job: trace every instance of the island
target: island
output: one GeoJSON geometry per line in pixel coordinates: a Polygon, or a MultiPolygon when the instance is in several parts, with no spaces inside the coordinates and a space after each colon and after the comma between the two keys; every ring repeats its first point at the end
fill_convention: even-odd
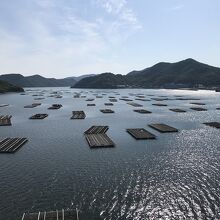
{"type": "Polygon", "coordinates": [[[13,85],[7,82],[0,80],[0,93],[13,92],[24,92],[24,89],[20,87],[16,86],[13,85]]]}

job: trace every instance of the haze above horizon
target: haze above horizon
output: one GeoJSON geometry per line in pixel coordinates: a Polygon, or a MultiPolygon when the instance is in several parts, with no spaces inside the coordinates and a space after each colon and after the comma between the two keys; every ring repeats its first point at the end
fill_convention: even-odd
{"type": "Polygon", "coordinates": [[[46,77],[64,78],[70,76],[78,76],[84,74],[95,74],[106,72],[125,74],[135,69],[140,70],[162,61],[175,62],[191,57],[199,61],[215,66],[220,66],[219,56],[220,46],[220,31],[219,27],[220,17],[219,11],[220,5],[220,0],[156,0],[139,0],[135,1],[129,0],[55,0],[7,0],[0,3],[0,74],[9,73],[20,73],[24,75],[40,74],[46,77]]]}

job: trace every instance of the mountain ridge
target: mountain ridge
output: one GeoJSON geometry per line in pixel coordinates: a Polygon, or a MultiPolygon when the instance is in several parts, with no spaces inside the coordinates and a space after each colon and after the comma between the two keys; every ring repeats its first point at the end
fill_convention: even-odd
{"type": "Polygon", "coordinates": [[[6,81],[7,82],[20,87],[69,87],[73,85],[78,81],[84,78],[92,75],[93,76],[95,75],[93,74],[85,74],[87,75],[68,77],[59,79],[53,78],[47,78],[42,76],[38,74],[36,74],[29,76],[23,76],[22,74],[18,73],[13,73],[9,74],[4,74],[0,75],[0,80],[6,81]]]}
{"type": "Polygon", "coordinates": [[[117,75],[111,75],[111,79],[109,78],[106,80],[103,74],[98,75],[91,78],[86,78],[76,83],[73,88],[133,88],[174,88],[195,87],[202,86],[207,87],[220,85],[220,68],[211,66],[197,61],[191,58],[186,59],[175,63],[162,62],[158,63],[152,66],[139,71],[135,70],[130,72],[126,75],[122,76],[118,82],[117,79],[117,75]]]}

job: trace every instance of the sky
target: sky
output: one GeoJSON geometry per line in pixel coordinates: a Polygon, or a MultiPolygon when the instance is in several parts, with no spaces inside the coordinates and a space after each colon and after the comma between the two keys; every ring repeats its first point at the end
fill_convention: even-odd
{"type": "Polygon", "coordinates": [[[220,0],[0,0],[0,74],[13,73],[20,73],[26,76],[35,74],[39,74],[48,77],[62,78],[70,76],[77,76],[85,74],[96,74],[106,72],[112,72],[116,74],[126,74],[133,70],[140,70],[162,61],[167,62],[176,62],[188,58],[193,58],[201,62],[220,67],[220,0]]]}

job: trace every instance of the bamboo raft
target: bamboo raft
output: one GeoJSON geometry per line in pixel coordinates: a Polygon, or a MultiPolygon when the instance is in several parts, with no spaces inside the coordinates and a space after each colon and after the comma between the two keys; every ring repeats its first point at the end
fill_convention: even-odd
{"type": "Polygon", "coordinates": [[[3,139],[0,143],[0,153],[13,153],[15,152],[27,142],[29,140],[26,138],[7,138],[3,139]]]}
{"type": "Polygon", "coordinates": [[[136,103],[132,102],[128,102],[127,104],[132,106],[135,107],[143,107],[143,105],[136,103]]]}
{"type": "Polygon", "coordinates": [[[105,106],[113,106],[115,104],[111,103],[104,103],[105,106]]]}
{"type": "Polygon", "coordinates": [[[136,109],[132,111],[142,114],[149,114],[153,112],[143,109],[136,109]]]}
{"type": "Polygon", "coordinates": [[[174,132],[178,132],[178,129],[175,128],[165,124],[150,124],[149,126],[154,129],[162,133],[174,132]]]}
{"type": "Polygon", "coordinates": [[[205,123],[202,123],[208,126],[214,127],[220,129],[220,123],[218,122],[209,122],[205,123]]]}
{"type": "Polygon", "coordinates": [[[195,111],[207,111],[207,109],[203,108],[195,107],[191,107],[193,108],[189,108],[195,111]]]}
{"type": "Polygon", "coordinates": [[[145,98],[145,95],[136,95],[137,98],[145,98]]]}
{"type": "Polygon", "coordinates": [[[167,98],[151,98],[152,100],[157,101],[165,101],[170,99],[167,98]]]}
{"type": "Polygon", "coordinates": [[[49,116],[47,115],[49,114],[36,114],[32,116],[28,119],[35,119],[33,120],[38,119],[43,119],[49,116]]]}
{"type": "Polygon", "coordinates": [[[44,98],[40,97],[42,98],[34,98],[34,100],[42,100],[46,98],[44,98]]]}
{"type": "Polygon", "coordinates": [[[9,106],[9,104],[0,104],[0,107],[4,107],[9,106]]]}
{"type": "Polygon", "coordinates": [[[88,143],[91,148],[106,147],[114,147],[115,145],[113,141],[104,133],[98,134],[86,134],[85,136],[88,143]]]}
{"type": "Polygon", "coordinates": [[[110,109],[103,109],[99,110],[103,113],[105,113],[109,114],[110,113],[114,113],[114,111],[110,109]]]}
{"type": "Polygon", "coordinates": [[[108,137],[106,133],[109,128],[108,126],[91,126],[89,129],[84,132],[86,139],[88,143],[91,148],[106,147],[114,147],[115,145],[113,141],[108,137]]]}
{"type": "Polygon", "coordinates": [[[125,98],[120,98],[119,100],[130,102],[134,100],[131,99],[125,98]]]}
{"type": "Polygon", "coordinates": [[[34,104],[24,106],[24,108],[34,108],[41,105],[41,103],[32,103],[34,104]]]}
{"type": "Polygon", "coordinates": [[[53,97],[55,98],[62,98],[64,96],[58,95],[56,96],[53,97]]]}
{"type": "Polygon", "coordinates": [[[79,220],[79,213],[78,209],[74,210],[66,210],[62,209],[62,210],[51,211],[47,212],[30,213],[24,213],[21,219],[22,220],[79,220]]]}
{"type": "Polygon", "coordinates": [[[173,109],[168,109],[171,111],[179,113],[185,113],[186,111],[186,110],[175,108],[173,109]]]}
{"type": "Polygon", "coordinates": [[[77,94],[72,97],[74,98],[80,98],[80,94],[77,94]]]}
{"type": "Polygon", "coordinates": [[[109,128],[108,126],[91,126],[89,129],[84,132],[84,134],[97,134],[106,133],[109,128]]]}
{"type": "Polygon", "coordinates": [[[113,98],[110,98],[109,101],[112,102],[117,102],[117,99],[113,98]]]}
{"type": "Polygon", "coordinates": [[[134,129],[126,129],[127,132],[136,139],[156,139],[156,136],[153,134],[149,132],[143,128],[136,128],[134,129]]]}
{"type": "Polygon", "coordinates": [[[174,100],[185,101],[197,101],[201,99],[197,98],[177,98],[174,100]]]}
{"type": "Polygon", "coordinates": [[[204,103],[193,102],[189,104],[198,105],[207,105],[204,103]]]}
{"type": "Polygon", "coordinates": [[[167,104],[157,103],[153,103],[152,105],[161,107],[166,106],[167,106],[167,104]]]}
{"type": "Polygon", "coordinates": [[[72,111],[72,115],[71,119],[85,119],[86,115],[84,111],[72,111]]]}
{"type": "Polygon", "coordinates": [[[0,115],[0,126],[10,126],[11,124],[11,120],[12,116],[10,115],[0,115]]]}
{"type": "Polygon", "coordinates": [[[150,101],[152,100],[141,98],[135,98],[135,100],[140,101],[150,101]]]}
{"type": "Polygon", "coordinates": [[[51,104],[53,105],[48,108],[50,110],[56,110],[61,108],[63,106],[60,104],[51,104]]]}

